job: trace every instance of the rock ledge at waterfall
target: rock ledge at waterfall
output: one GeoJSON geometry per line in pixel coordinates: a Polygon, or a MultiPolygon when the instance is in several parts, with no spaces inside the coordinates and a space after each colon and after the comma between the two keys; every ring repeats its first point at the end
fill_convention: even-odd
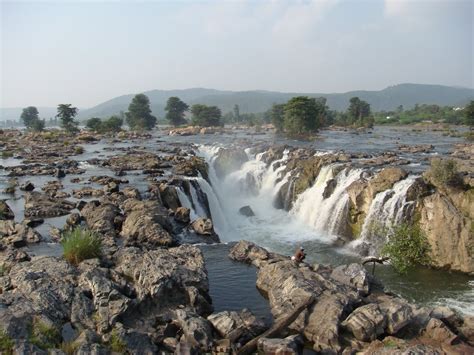
{"type": "MultiPolygon", "coordinates": [[[[375,351],[382,353],[436,353],[440,354],[463,353],[473,353],[474,337],[472,330],[474,318],[460,316],[447,308],[418,307],[401,298],[383,292],[379,283],[374,280],[360,264],[354,264],[335,267],[318,265],[296,264],[287,257],[270,252],[250,242],[241,241],[230,249],[229,257],[237,261],[253,264],[258,268],[257,287],[268,297],[275,322],[289,314],[301,303],[311,297],[315,300],[308,308],[301,313],[279,337],[284,338],[292,334],[298,334],[318,352],[351,354],[356,352],[371,353],[375,351]]],[[[287,344],[285,340],[281,339],[280,344],[287,344]]]]}

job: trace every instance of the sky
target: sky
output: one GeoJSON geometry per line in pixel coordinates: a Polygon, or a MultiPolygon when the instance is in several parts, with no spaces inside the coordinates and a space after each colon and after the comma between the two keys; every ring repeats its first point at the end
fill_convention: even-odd
{"type": "Polygon", "coordinates": [[[468,87],[474,87],[474,0],[360,0],[214,1],[55,1],[0,1],[1,23],[0,62],[0,107],[55,106],[59,103],[69,103],[82,108],[91,107],[116,96],[156,89],[181,89],[199,87],[238,91],[255,89],[288,92],[308,92],[325,93],[358,90],[379,90],[391,85],[408,82],[468,87]]]}

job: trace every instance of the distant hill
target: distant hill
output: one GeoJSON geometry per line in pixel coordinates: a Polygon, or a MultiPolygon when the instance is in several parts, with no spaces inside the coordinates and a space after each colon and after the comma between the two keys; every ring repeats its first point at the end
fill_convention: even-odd
{"type": "MultiPolygon", "coordinates": [[[[438,85],[410,84],[400,84],[378,91],[354,91],[343,93],[285,93],[259,90],[253,91],[227,91],[199,88],[176,90],[155,90],[144,92],[150,99],[153,113],[160,118],[164,117],[164,109],[167,99],[171,96],[177,96],[190,105],[197,103],[218,106],[224,113],[232,110],[235,104],[239,105],[240,112],[244,113],[265,111],[275,103],[284,103],[294,96],[303,95],[314,97],[325,97],[330,108],[341,111],[346,109],[350,98],[356,96],[370,103],[373,111],[388,110],[395,110],[400,104],[407,108],[411,108],[416,104],[432,104],[456,106],[463,106],[470,100],[474,100],[474,89],[453,87],[438,85]]],[[[135,94],[130,94],[114,98],[88,109],[81,109],[78,116],[79,119],[86,119],[92,117],[105,117],[127,111],[130,102],[135,94]]],[[[13,119],[18,119],[21,113],[21,108],[14,109],[0,109],[0,120],[13,119]]],[[[55,108],[39,108],[41,117],[49,118],[55,115],[55,108]]]]}

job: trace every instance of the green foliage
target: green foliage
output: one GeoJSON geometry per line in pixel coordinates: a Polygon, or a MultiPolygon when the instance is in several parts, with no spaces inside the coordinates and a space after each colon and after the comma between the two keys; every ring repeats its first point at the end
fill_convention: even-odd
{"type": "Polygon", "coordinates": [[[121,339],[116,330],[117,329],[113,329],[110,336],[109,345],[110,349],[115,352],[123,353],[126,349],[126,343],[121,339]]]}
{"type": "Polygon", "coordinates": [[[324,121],[327,110],[326,103],[326,99],[322,98],[317,99],[304,96],[300,96],[290,99],[284,108],[284,120],[283,124],[285,132],[290,135],[299,135],[316,131],[323,126],[324,121]]]}
{"type": "Polygon", "coordinates": [[[70,231],[66,231],[63,236],[61,243],[63,248],[63,253],[66,260],[73,265],[77,265],[82,261],[88,259],[99,257],[101,256],[101,240],[92,232],[88,230],[84,230],[79,227],[77,227],[70,231]]]}
{"type": "Polygon", "coordinates": [[[60,345],[62,337],[58,329],[43,322],[36,318],[32,322],[30,329],[29,341],[33,344],[44,350],[56,348],[60,345]]]}
{"type": "Polygon", "coordinates": [[[463,119],[464,124],[469,125],[467,126],[473,127],[474,125],[474,100],[473,100],[464,108],[463,113],[464,111],[464,121],[463,119]]]}
{"type": "Polygon", "coordinates": [[[165,109],[166,113],[167,112],[165,117],[172,125],[177,126],[184,124],[188,121],[184,118],[184,114],[189,108],[189,106],[177,97],[170,97],[167,101],[165,109]]]}
{"type": "Polygon", "coordinates": [[[222,126],[222,115],[221,111],[218,107],[214,106],[208,106],[200,104],[196,104],[191,107],[192,120],[192,124],[194,125],[206,127],[213,126],[222,126]]]}
{"type": "Polygon", "coordinates": [[[137,94],[132,100],[128,108],[128,112],[126,112],[126,121],[129,126],[132,130],[151,130],[155,126],[157,121],[156,117],[151,114],[150,101],[146,95],[142,94],[137,94]]]}
{"type": "Polygon", "coordinates": [[[284,128],[285,109],[285,105],[283,104],[273,104],[271,109],[269,111],[269,115],[274,126],[277,132],[282,132],[284,128]]]}
{"type": "Polygon", "coordinates": [[[372,127],[374,122],[371,116],[371,112],[370,105],[365,101],[361,100],[357,97],[350,98],[350,104],[347,113],[346,119],[348,119],[348,123],[353,126],[360,127],[372,127]]]}
{"type": "Polygon", "coordinates": [[[60,344],[60,348],[65,354],[69,355],[73,355],[76,351],[78,349],[79,345],[77,342],[71,341],[69,342],[64,342],[60,344]]]}
{"type": "Polygon", "coordinates": [[[433,104],[425,104],[421,105],[417,104],[414,108],[408,110],[384,111],[378,112],[374,114],[376,124],[412,124],[426,122],[430,122],[437,123],[442,122],[452,124],[461,124],[463,121],[463,111],[450,106],[441,106],[433,104]]]}
{"type": "Polygon", "coordinates": [[[3,150],[2,153],[2,159],[5,159],[13,157],[13,152],[5,150],[3,150]]]}
{"type": "Polygon", "coordinates": [[[0,328],[0,353],[7,355],[8,354],[12,354],[13,352],[14,341],[12,339],[5,331],[5,330],[0,328]]]}
{"type": "Polygon", "coordinates": [[[449,159],[445,159],[435,158],[431,160],[431,166],[429,172],[429,177],[433,179],[436,184],[441,185],[459,186],[463,183],[459,173],[458,168],[456,161],[449,159]]]}
{"type": "Polygon", "coordinates": [[[390,258],[391,265],[395,268],[397,272],[404,274],[417,265],[428,265],[431,260],[429,255],[430,251],[430,247],[425,234],[423,232],[417,224],[402,224],[401,225],[395,226],[389,234],[389,240],[383,248],[381,254],[390,258]]]}
{"type": "Polygon", "coordinates": [[[45,121],[39,119],[39,113],[36,107],[32,106],[31,106],[24,108],[20,117],[23,122],[25,126],[28,130],[37,131],[41,131],[43,130],[45,125],[45,121]]]}
{"type": "Polygon", "coordinates": [[[57,109],[57,113],[56,117],[60,120],[62,129],[63,128],[69,133],[74,133],[78,132],[78,122],[73,119],[78,114],[78,109],[70,104],[59,104],[57,109]]]}
{"type": "Polygon", "coordinates": [[[123,124],[123,118],[116,116],[112,116],[104,121],[99,118],[92,118],[87,121],[86,127],[91,130],[98,133],[116,133],[120,131],[123,124]]]}

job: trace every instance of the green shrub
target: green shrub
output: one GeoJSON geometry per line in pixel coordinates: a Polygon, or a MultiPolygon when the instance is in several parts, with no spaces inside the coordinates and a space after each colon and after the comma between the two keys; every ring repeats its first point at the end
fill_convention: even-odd
{"type": "Polygon", "coordinates": [[[13,152],[4,150],[2,152],[2,159],[7,159],[13,157],[13,152]]]}
{"type": "Polygon", "coordinates": [[[12,339],[4,330],[0,328],[0,353],[3,354],[12,354],[13,352],[14,341],[12,339]]]}
{"type": "Polygon", "coordinates": [[[431,160],[431,165],[429,173],[434,182],[441,185],[445,185],[458,186],[462,184],[462,180],[458,171],[458,167],[456,161],[449,159],[443,159],[435,158],[431,160]]]}
{"type": "Polygon", "coordinates": [[[81,146],[76,146],[74,150],[75,154],[83,154],[84,152],[84,148],[81,146]]]}
{"type": "Polygon", "coordinates": [[[84,230],[79,227],[64,233],[61,243],[63,248],[64,256],[67,261],[74,265],[78,264],[82,261],[88,259],[99,257],[101,256],[101,240],[92,232],[88,230],[84,230]]]}
{"type": "Polygon", "coordinates": [[[64,342],[60,344],[60,348],[64,353],[68,355],[72,355],[75,353],[79,346],[79,344],[73,341],[69,342],[64,342]]]}
{"type": "Polygon", "coordinates": [[[117,329],[113,329],[111,333],[110,339],[109,342],[109,346],[112,351],[115,352],[123,353],[126,349],[126,343],[121,339],[116,330],[117,329]]]}
{"type": "Polygon", "coordinates": [[[418,225],[402,224],[393,228],[389,235],[389,240],[383,248],[381,254],[390,258],[391,264],[399,273],[403,274],[407,273],[409,269],[417,265],[428,265],[431,260],[429,255],[430,251],[430,247],[425,234],[418,225]]]}
{"type": "Polygon", "coordinates": [[[61,339],[61,335],[59,331],[56,327],[49,325],[35,318],[32,323],[30,328],[30,332],[29,341],[33,344],[44,350],[56,348],[60,345],[61,339]]]}

